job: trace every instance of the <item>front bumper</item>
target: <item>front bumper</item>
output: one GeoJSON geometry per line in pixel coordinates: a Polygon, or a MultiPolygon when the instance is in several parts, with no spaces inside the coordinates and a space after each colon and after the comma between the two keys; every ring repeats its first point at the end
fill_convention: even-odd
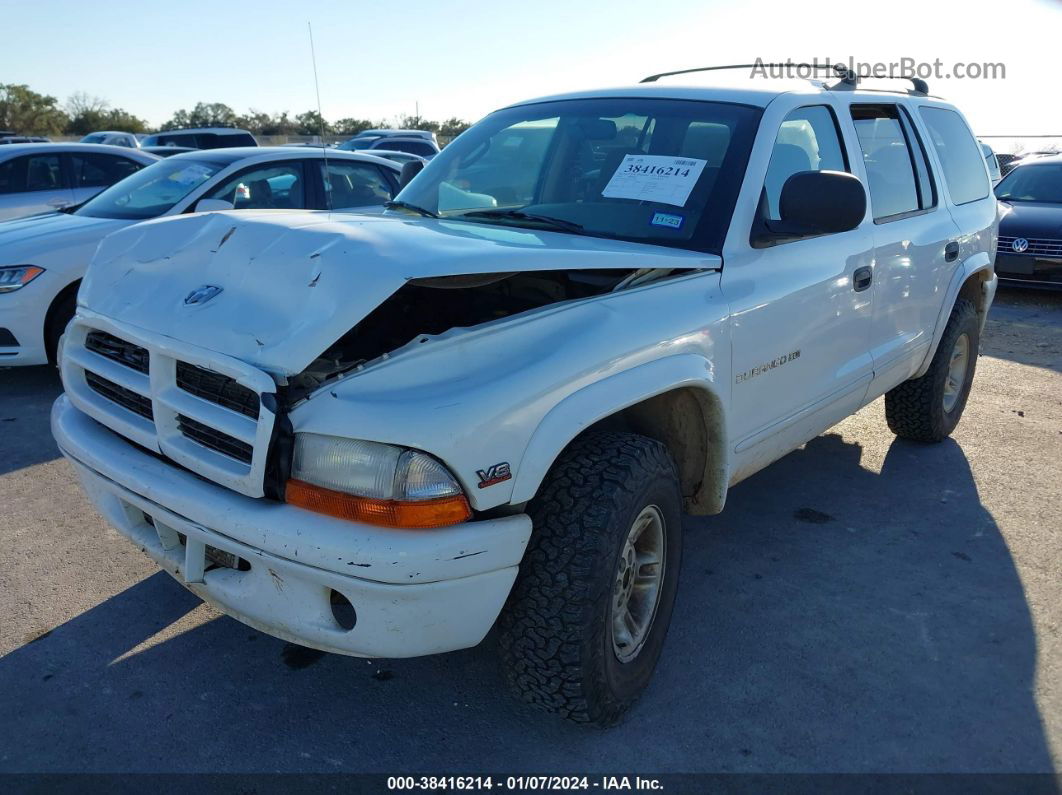
{"type": "Polygon", "coordinates": [[[248,497],[203,480],[132,445],[73,407],[64,395],[58,398],[52,409],[52,431],[62,452],[72,461],[88,495],[106,519],[192,592],[224,613],[275,637],[330,652],[368,657],[411,657],[475,646],[490,629],[508,596],[531,531],[531,520],[523,514],[431,530],[394,530],[342,521],[269,500],[248,497]],[[345,631],[331,612],[331,590],[344,595],[358,616],[353,628],[345,631]],[[248,570],[210,566],[206,546],[237,556],[251,565],[248,570]]]}
{"type": "MultiPolygon", "coordinates": [[[[14,346],[0,338],[0,366],[45,364],[48,360],[44,340],[43,329],[48,307],[41,290],[31,290],[39,285],[31,284],[20,290],[5,294],[0,294],[0,329],[7,329],[18,344],[14,346]]],[[[38,280],[48,275],[44,274],[38,280]]]]}
{"type": "Polygon", "coordinates": [[[995,263],[995,270],[998,276],[1005,284],[1054,289],[1062,289],[1062,258],[1012,254],[997,252],[995,263]]]}

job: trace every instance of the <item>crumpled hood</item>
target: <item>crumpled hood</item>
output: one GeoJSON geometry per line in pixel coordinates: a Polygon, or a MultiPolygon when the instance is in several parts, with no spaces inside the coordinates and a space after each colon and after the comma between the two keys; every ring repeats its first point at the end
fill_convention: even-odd
{"type": "Polygon", "coordinates": [[[552,232],[453,221],[313,212],[256,212],[240,211],[188,215],[146,222],[108,236],[100,246],[80,289],[79,302],[88,308],[114,319],[235,357],[276,374],[297,374],[410,278],[516,271],[604,268],[713,268],[721,263],[715,255],[552,232]],[[222,288],[215,296],[199,303],[185,303],[196,290],[206,286],[222,288]]]}

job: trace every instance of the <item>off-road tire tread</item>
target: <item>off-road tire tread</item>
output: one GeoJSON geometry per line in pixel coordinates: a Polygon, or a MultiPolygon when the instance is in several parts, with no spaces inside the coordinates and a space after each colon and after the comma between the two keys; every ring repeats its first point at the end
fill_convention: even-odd
{"type": "MultiPolygon", "coordinates": [[[[602,601],[610,599],[613,573],[601,566],[620,541],[608,528],[610,494],[629,490],[630,484],[665,473],[677,483],[676,467],[664,445],[647,437],[621,432],[595,432],[575,440],[559,457],[528,509],[535,530],[522,561],[519,574],[499,623],[499,645],[508,682],[520,698],[542,709],[580,723],[614,724],[633,702],[594,703],[583,684],[587,651],[604,642],[602,625],[590,639],[581,631],[602,601]]],[[[600,681],[592,689],[599,691],[605,686],[600,681]]]]}
{"type": "MultiPolygon", "coordinates": [[[[971,319],[976,326],[978,321],[976,308],[972,302],[966,299],[959,299],[954,306],[930,367],[923,376],[906,381],[885,394],[885,411],[888,428],[899,437],[922,442],[939,442],[949,434],[951,429],[947,428],[937,383],[942,371],[948,369],[951,352],[958,337],[971,319]]],[[[970,354],[976,362],[978,340],[975,334],[970,354]]]]}

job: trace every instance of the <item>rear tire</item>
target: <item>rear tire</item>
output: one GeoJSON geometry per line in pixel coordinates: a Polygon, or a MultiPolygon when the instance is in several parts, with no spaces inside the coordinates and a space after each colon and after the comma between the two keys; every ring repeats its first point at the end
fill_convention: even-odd
{"type": "Polygon", "coordinates": [[[600,432],[576,440],[560,455],[528,509],[534,528],[518,577],[500,621],[499,643],[509,682],[519,696],[538,707],[581,723],[614,725],[647,686],[661,652],[672,613],[681,560],[681,497],[675,465],[663,444],[632,433],[600,432]]]}
{"type": "Polygon", "coordinates": [[[44,332],[46,351],[49,363],[57,365],[57,357],[59,340],[65,331],[66,327],[75,314],[77,293],[76,288],[59,299],[50,309],[44,332]]]}
{"type": "Polygon", "coordinates": [[[939,442],[951,434],[961,418],[973,382],[979,345],[980,324],[976,308],[970,300],[961,299],[956,302],[929,369],[922,377],[906,381],[885,394],[886,419],[889,427],[897,436],[923,442],[939,442]]]}

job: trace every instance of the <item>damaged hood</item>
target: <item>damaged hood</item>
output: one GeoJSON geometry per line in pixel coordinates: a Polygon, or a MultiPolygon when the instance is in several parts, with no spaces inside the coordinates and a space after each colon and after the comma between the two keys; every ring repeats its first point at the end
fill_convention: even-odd
{"type": "Polygon", "coordinates": [[[241,211],[187,215],[145,222],[112,234],[102,242],[81,286],[79,302],[89,309],[126,323],[243,360],[277,375],[293,375],[302,371],[322,352],[410,279],[481,273],[572,269],[715,268],[721,259],[710,254],[547,231],[529,230],[458,221],[411,218],[396,215],[368,216],[307,212],[257,212],[241,211]]]}

